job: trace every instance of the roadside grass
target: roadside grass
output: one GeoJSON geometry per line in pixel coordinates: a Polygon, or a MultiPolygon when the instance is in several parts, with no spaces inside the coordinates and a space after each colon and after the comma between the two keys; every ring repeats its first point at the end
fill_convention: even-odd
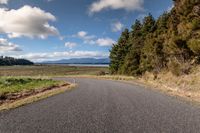
{"type": "Polygon", "coordinates": [[[157,90],[164,93],[169,94],[169,95],[185,99],[185,100],[194,102],[199,104],[200,102],[200,66],[197,66],[197,67],[193,69],[191,74],[187,75],[183,75],[178,77],[169,72],[164,72],[164,71],[159,74],[158,75],[156,79],[155,78],[153,74],[154,73],[147,73],[140,77],[127,76],[115,75],[104,75],[100,76],[94,75],[84,75],[78,76],[80,75],[74,76],[76,75],[66,76],[69,77],[74,77],[89,78],[102,79],[111,80],[122,81],[128,83],[134,84],[148,88],[153,90],[157,90]]]}
{"type": "Polygon", "coordinates": [[[190,74],[186,75],[176,76],[169,72],[164,71],[158,74],[156,79],[154,79],[154,77],[152,73],[147,73],[139,80],[145,83],[154,87],[154,88],[158,88],[163,91],[175,96],[178,96],[183,97],[191,101],[200,102],[200,66],[197,66],[193,68],[190,74]]]}
{"type": "Polygon", "coordinates": [[[33,66],[0,66],[0,76],[52,76],[57,76],[74,75],[87,75],[85,74],[91,75],[95,75],[101,71],[107,72],[108,74],[108,67],[93,67],[81,66],[75,67],[77,66],[58,65],[35,65],[33,66]]]}
{"type": "Polygon", "coordinates": [[[82,67],[82,66],[78,67],[63,65],[35,65],[33,66],[0,66],[0,110],[2,110],[14,108],[30,103],[49,97],[66,91],[70,90],[76,86],[75,84],[67,83],[63,81],[57,81],[50,79],[53,77],[59,76],[76,75],[96,75],[100,72],[108,72],[108,68],[106,67],[88,67],[86,66],[82,67]]]}
{"type": "Polygon", "coordinates": [[[18,91],[23,91],[30,90],[38,88],[44,88],[47,86],[55,85],[59,81],[47,80],[54,77],[73,77],[92,78],[101,79],[114,80],[123,81],[140,85],[144,86],[148,88],[156,89],[171,95],[186,98],[189,100],[200,102],[200,66],[194,67],[192,71],[189,75],[183,75],[178,77],[168,72],[162,71],[164,72],[159,73],[156,79],[152,73],[147,73],[140,77],[127,76],[117,75],[106,75],[109,71],[107,67],[76,67],[64,65],[41,65],[37,66],[16,66],[0,67],[0,76],[3,76],[0,79],[0,95],[8,93],[14,93],[18,91]],[[6,78],[10,79],[15,78],[10,81],[6,81],[6,78]],[[19,82],[15,85],[12,85],[17,82],[19,82]],[[25,80],[19,80],[23,78],[25,80]],[[11,76],[8,78],[7,76],[11,76]]]}
{"type": "Polygon", "coordinates": [[[0,80],[0,100],[6,98],[6,95],[13,93],[23,92],[24,91],[28,91],[44,88],[52,86],[56,86],[62,83],[58,81],[55,81],[47,79],[40,79],[24,78],[7,77],[1,77],[0,80]]]}
{"type": "Polygon", "coordinates": [[[0,111],[8,110],[23,106],[34,102],[39,101],[46,98],[56,95],[57,95],[64,92],[72,90],[74,88],[75,88],[76,85],[74,84],[69,84],[71,85],[61,87],[55,88],[51,90],[45,91],[41,93],[39,93],[35,95],[30,96],[22,99],[17,100],[13,102],[10,102],[0,105],[0,111]]]}
{"type": "Polygon", "coordinates": [[[88,78],[103,79],[112,80],[127,81],[131,81],[137,79],[136,77],[130,76],[115,75],[91,75],[87,74],[89,75],[66,75],[66,77],[72,77],[77,78],[75,77],[84,78],[88,78]]]}

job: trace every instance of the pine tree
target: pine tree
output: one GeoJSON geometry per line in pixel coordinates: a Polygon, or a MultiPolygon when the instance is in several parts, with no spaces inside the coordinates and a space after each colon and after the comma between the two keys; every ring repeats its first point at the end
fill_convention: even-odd
{"type": "Polygon", "coordinates": [[[191,64],[197,63],[196,64],[200,63],[200,0],[174,0],[176,6],[169,12],[164,12],[156,21],[151,14],[145,17],[142,23],[140,21],[136,20],[132,27],[130,33],[127,29],[123,31],[116,45],[113,46],[110,52],[111,63],[110,67],[111,73],[117,74],[136,75],[142,74],[148,71],[153,71],[159,72],[163,69],[167,69],[176,75],[184,74],[185,72],[187,75],[189,69],[191,68],[191,64]]]}

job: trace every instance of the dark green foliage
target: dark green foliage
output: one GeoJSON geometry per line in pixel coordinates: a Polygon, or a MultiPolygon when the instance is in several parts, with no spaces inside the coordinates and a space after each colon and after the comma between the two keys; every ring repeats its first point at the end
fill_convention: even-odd
{"type": "Polygon", "coordinates": [[[143,35],[148,35],[146,34],[153,33],[154,32],[156,27],[155,28],[156,24],[155,26],[155,20],[151,14],[150,14],[144,18],[143,22],[142,31],[143,35]]]}
{"type": "Polygon", "coordinates": [[[199,63],[200,61],[200,4],[200,0],[174,0],[175,7],[169,12],[164,12],[156,21],[151,14],[145,17],[142,23],[140,21],[136,20],[132,27],[130,32],[126,29],[122,34],[117,44],[113,45],[112,49],[110,52],[111,63],[110,66],[110,70],[112,74],[138,75],[145,73],[146,71],[150,71],[158,73],[163,69],[168,69],[173,73],[178,76],[182,74],[187,74],[194,63],[199,63]]]}
{"type": "Polygon", "coordinates": [[[169,15],[166,11],[164,14],[159,17],[156,23],[157,31],[156,29],[157,34],[159,34],[166,33],[168,29],[168,23],[169,15]]]}
{"type": "Polygon", "coordinates": [[[17,59],[10,57],[5,57],[1,56],[0,59],[0,66],[5,66],[20,65],[33,65],[33,62],[29,61],[30,60],[21,59],[17,59]]]}
{"type": "Polygon", "coordinates": [[[130,45],[128,43],[129,37],[129,33],[128,29],[125,29],[124,32],[122,32],[121,36],[118,41],[117,45],[113,45],[113,47],[111,51],[110,52],[111,54],[110,55],[111,63],[110,68],[110,72],[113,74],[121,73],[121,75],[123,70],[121,69],[124,63],[125,58],[129,50],[130,45]]]}

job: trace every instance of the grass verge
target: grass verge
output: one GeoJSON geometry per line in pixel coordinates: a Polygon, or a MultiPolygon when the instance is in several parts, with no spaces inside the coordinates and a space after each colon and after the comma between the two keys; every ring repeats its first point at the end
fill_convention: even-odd
{"type": "Polygon", "coordinates": [[[0,80],[0,100],[6,99],[8,95],[15,93],[31,91],[48,87],[57,86],[63,83],[61,82],[55,81],[47,79],[35,78],[28,78],[12,77],[1,77],[0,80]]]}
{"type": "Polygon", "coordinates": [[[20,99],[13,102],[3,103],[5,104],[0,105],[0,111],[7,110],[15,108],[28,104],[30,104],[30,103],[38,101],[52,96],[55,95],[62,93],[66,91],[69,91],[73,89],[76,85],[75,84],[71,84],[69,85],[60,87],[56,87],[52,89],[46,91],[33,95],[29,96],[25,98],[20,99]]]}

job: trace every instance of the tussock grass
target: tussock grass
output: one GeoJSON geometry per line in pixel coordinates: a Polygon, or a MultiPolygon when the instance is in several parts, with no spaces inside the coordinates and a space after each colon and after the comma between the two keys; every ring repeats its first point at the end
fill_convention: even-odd
{"type": "Polygon", "coordinates": [[[200,102],[200,66],[197,66],[192,69],[190,74],[186,75],[176,76],[169,72],[164,71],[158,74],[156,79],[155,79],[153,74],[151,73],[147,73],[140,79],[141,81],[161,90],[170,94],[177,96],[183,97],[188,99],[189,100],[200,102]]]}

